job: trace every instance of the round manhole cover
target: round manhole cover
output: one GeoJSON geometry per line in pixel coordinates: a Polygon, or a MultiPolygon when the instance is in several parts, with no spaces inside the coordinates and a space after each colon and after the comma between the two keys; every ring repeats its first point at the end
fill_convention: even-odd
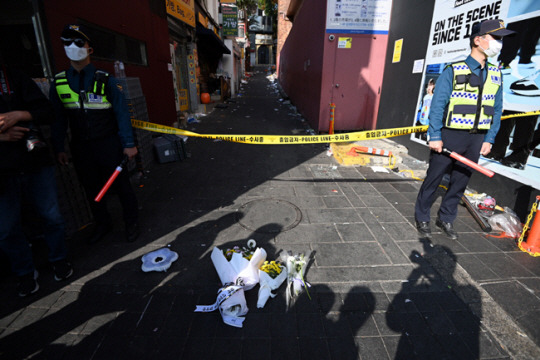
{"type": "Polygon", "coordinates": [[[262,233],[277,233],[291,229],[298,225],[302,218],[302,214],[299,208],[293,204],[284,200],[272,199],[261,199],[249,202],[241,206],[237,213],[237,220],[240,225],[245,228],[252,231],[262,233]]]}

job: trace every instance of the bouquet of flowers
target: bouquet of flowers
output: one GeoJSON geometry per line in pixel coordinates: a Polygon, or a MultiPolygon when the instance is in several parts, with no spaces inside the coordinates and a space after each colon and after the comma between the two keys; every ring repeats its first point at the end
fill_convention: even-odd
{"type": "Polygon", "coordinates": [[[235,246],[231,249],[229,249],[223,250],[223,253],[227,260],[231,261],[233,253],[238,253],[242,255],[242,257],[248,260],[251,260],[256,244],[255,240],[251,239],[248,242],[248,246],[246,247],[235,246]]]}
{"type": "Polygon", "coordinates": [[[259,281],[259,269],[266,259],[266,251],[261,248],[256,248],[256,244],[254,240],[249,240],[247,248],[236,247],[223,251],[216,247],[212,251],[211,258],[223,286],[218,292],[218,297],[215,304],[207,306],[197,306],[195,312],[210,312],[219,309],[224,322],[229,325],[238,327],[242,327],[243,318],[241,316],[247,314],[248,310],[246,303],[244,292],[253,288],[259,281]]]}
{"type": "Polygon", "coordinates": [[[196,312],[211,312],[219,309],[225,324],[237,327],[241,327],[245,318],[241,316],[247,315],[248,309],[243,288],[239,286],[231,284],[226,284],[218,290],[218,295],[215,303],[211,305],[197,305],[195,311],[196,312]]]}
{"type": "Polygon", "coordinates": [[[256,248],[255,240],[252,239],[248,241],[248,248],[243,248],[237,247],[223,251],[215,247],[211,255],[212,261],[222,283],[223,284],[232,283],[243,287],[245,291],[252,289],[259,281],[259,274],[258,270],[266,259],[266,251],[261,248],[256,248]]]}
{"type": "Polygon", "coordinates": [[[287,277],[287,268],[282,264],[278,261],[265,261],[259,270],[259,279],[260,287],[259,289],[257,307],[259,308],[263,308],[270,296],[271,298],[275,297],[277,295],[272,293],[272,290],[276,290],[284,281],[287,277]]]}
{"type": "Polygon", "coordinates": [[[289,307],[292,301],[295,301],[300,294],[305,289],[309,299],[311,300],[308,289],[311,285],[305,280],[305,271],[311,255],[311,251],[305,254],[303,253],[293,254],[290,252],[281,255],[281,259],[286,265],[288,275],[287,278],[287,288],[286,292],[287,306],[289,307]]]}

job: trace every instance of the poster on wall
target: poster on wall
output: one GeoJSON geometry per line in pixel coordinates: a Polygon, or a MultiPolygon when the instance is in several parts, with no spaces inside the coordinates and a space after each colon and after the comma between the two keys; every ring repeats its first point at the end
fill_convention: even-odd
{"type": "Polygon", "coordinates": [[[341,33],[364,34],[388,34],[392,1],[390,0],[327,0],[326,33],[341,33]]]}
{"type": "MultiPolygon", "coordinates": [[[[421,85],[419,92],[414,125],[428,125],[431,102],[438,78],[447,65],[465,59],[470,53],[470,33],[473,25],[486,19],[503,19],[507,28],[517,32],[517,36],[505,37],[500,55],[488,59],[489,62],[499,67],[503,76],[503,110],[525,112],[540,110],[540,1],[536,0],[436,0],[435,4],[421,85]]],[[[539,187],[540,183],[536,184],[529,172],[540,170],[540,159],[529,156],[529,169],[518,170],[501,165],[498,161],[481,158],[480,163],[501,174],[516,179],[516,174],[520,182],[539,187]]],[[[427,145],[425,133],[411,135],[412,140],[427,145]]],[[[512,153],[508,148],[508,154],[512,153]]]]}

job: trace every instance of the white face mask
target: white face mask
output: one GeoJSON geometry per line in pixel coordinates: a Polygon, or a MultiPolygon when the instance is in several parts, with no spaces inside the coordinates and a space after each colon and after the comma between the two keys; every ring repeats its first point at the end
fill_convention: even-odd
{"type": "Polygon", "coordinates": [[[486,55],[488,57],[493,57],[497,56],[500,52],[502,48],[503,44],[503,40],[496,40],[492,39],[494,40],[489,40],[489,44],[488,49],[484,49],[480,47],[486,55]]]}
{"type": "Polygon", "coordinates": [[[73,61],[80,61],[86,59],[88,56],[88,49],[84,47],[81,48],[75,45],[75,43],[73,43],[69,46],[64,46],[65,51],[68,58],[73,61]]]}

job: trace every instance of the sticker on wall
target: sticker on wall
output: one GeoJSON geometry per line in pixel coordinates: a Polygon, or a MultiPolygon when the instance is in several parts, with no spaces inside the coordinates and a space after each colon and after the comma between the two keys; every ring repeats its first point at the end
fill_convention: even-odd
{"type": "Polygon", "coordinates": [[[419,60],[415,60],[414,63],[412,73],[421,73],[423,72],[424,64],[424,59],[417,59],[419,60]]]}
{"type": "Polygon", "coordinates": [[[394,47],[393,58],[392,62],[395,63],[396,63],[400,62],[401,58],[402,49],[403,43],[403,38],[395,41],[394,47]]]}
{"type": "Polygon", "coordinates": [[[338,40],[338,48],[347,48],[347,49],[352,47],[352,38],[350,37],[339,37],[338,40]]]}

